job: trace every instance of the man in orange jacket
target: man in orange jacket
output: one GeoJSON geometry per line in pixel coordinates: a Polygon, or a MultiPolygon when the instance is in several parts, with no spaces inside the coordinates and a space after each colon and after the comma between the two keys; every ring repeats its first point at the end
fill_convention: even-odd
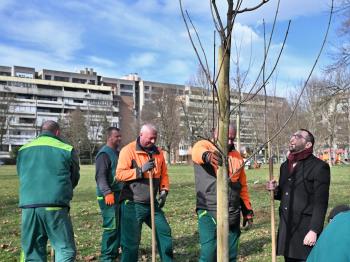
{"type": "MultiPolygon", "coordinates": [[[[197,197],[196,209],[198,217],[198,224],[201,249],[200,254],[200,261],[216,261],[216,217],[217,207],[216,176],[218,165],[222,165],[223,159],[213,144],[209,141],[205,140],[200,140],[194,146],[192,152],[192,159],[194,163],[195,182],[197,197]]],[[[246,177],[243,164],[244,162],[239,152],[234,149],[234,140],[236,136],[236,130],[234,126],[230,124],[228,141],[229,145],[228,162],[230,180],[228,181],[229,189],[228,201],[229,205],[229,255],[230,261],[236,261],[238,246],[238,242],[240,234],[240,214],[242,211],[243,217],[243,226],[250,226],[253,221],[253,212],[248,192],[246,177]]],[[[217,130],[213,136],[217,136],[217,130]]]]}
{"type": "Polygon", "coordinates": [[[144,221],[149,227],[151,223],[150,194],[149,176],[153,175],[154,197],[159,193],[158,203],[155,200],[155,224],[157,244],[161,261],[172,261],[173,257],[173,252],[171,230],[169,225],[161,208],[164,206],[169,189],[169,182],[166,165],[162,150],[155,146],[157,135],[157,130],[152,124],[146,124],[141,127],[140,135],[135,141],[130,143],[123,148],[120,153],[116,173],[116,179],[125,183],[120,195],[121,206],[121,240],[122,254],[121,261],[126,262],[137,261],[139,245],[141,236],[142,225],[144,221]]]}

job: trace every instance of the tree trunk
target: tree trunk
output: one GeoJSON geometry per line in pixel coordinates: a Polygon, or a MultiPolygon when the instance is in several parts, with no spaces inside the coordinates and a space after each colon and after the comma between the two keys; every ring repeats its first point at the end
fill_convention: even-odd
{"type": "Polygon", "coordinates": [[[167,159],[168,165],[171,165],[171,148],[169,145],[167,148],[167,159]]]}
{"type": "MultiPolygon", "coordinates": [[[[219,74],[218,83],[219,84],[218,91],[219,112],[218,127],[218,144],[221,148],[225,156],[227,156],[228,150],[228,135],[230,116],[230,93],[229,82],[230,56],[229,49],[225,50],[225,46],[221,45],[219,49],[218,60],[219,66],[223,60],[223,64],[219,74]]],[[[218,168],[217,177],[217,261],[224,262],[229,262],[228,234],[229,230],[228,219],[228,170],[225,160],[223,166],[218,168]]]]}

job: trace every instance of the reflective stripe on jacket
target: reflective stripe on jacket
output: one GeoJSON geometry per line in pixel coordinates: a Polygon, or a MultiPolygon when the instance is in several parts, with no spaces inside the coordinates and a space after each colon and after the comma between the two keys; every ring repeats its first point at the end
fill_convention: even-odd
{"type": "Polygon", "coordinates": [[[21,147],[18,154],[17,161],[17,171],[20,180],[19,201],[20,207],[58,206],[69,206],[69,203],[73,196],[73,188],[77,185],[79,178],[79,164],[74,162],[77,160],[73,157],[73,147],[60,140],[59,138],[50,133],[45,132],[37,138],[21,147]]]}

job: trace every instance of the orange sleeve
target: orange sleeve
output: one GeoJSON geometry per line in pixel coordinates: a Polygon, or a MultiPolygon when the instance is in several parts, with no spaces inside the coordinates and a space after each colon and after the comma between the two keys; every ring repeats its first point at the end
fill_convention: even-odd
{"type": "Polygon", "coordinates": [[[169,191],[169,179],[167,170],[167,166],[165,162],[164,155],[162,151],[160,151],[161,164],[160,177],[160,191],[163,190],[169,191]]]}
{"type": "Polygon", "coordinates": [[[229,172],[232,183],[233,182],[239,181],[242,187],[241,189],[240,196],[246,207],[246,208],[251,210],[252,208],[250,201],[250,199],[247,184],[247,180],[243,164],[244,164],[244,162],[239,152],[237,151],[233,151],[229,153],[229,160],[230,164],[229,168],[229,172]],[[236,170],[241,169],[238,171],[236,170]]]}
{"type": "Polygon", "coordinates": [[[116,169],[116,177],[117,181],[127,181],[136,179],[136,168],[131,168],[132,166],[132,161],[134,158],[134,154],[129,145],[127,145],[120,151],[117,168],[116,169]]]}
{"type": "Polygon", "coordinates": [[[239,180],[242,186],[240,194],[240,197],[244,203],[247,209],[252,210],[252,208],[249,195],[248,189],[246,176],[244,168],[242,168],[240,172],[239,180]]]}
{"type": "Polygon", "coordinates": [[[197,164],[202,165],[200,164],[204,164],[202,157],[203,153],[207,151],[215,151],[214,148],[214,146],[208,141],[204,140],[200,140],[193,146],[192,151],[192,161],[197,164]]]}

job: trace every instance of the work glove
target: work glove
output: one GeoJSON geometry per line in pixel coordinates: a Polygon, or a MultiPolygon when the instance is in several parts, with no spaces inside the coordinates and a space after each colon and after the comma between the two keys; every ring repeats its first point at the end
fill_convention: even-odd
{"type": "Polygon", "coordinates": [[[152,159],[149,159],[148,162],[147,162],[141,166],[141,169],[142,173],[146,172],[154,168],[155,166],[155,161],[152,157],[152,159]]]}
{"type": "Polygon", "coordinates": [[[159,208],[162,208],[165,204],[168,192],[166,190],[162,190],[159,195],[158,200],[159,204],[159,208]]]}
{"type": "Polygon", "coordinates": [[[213,167],[222,166],[223,162],[223,159],[221,155],[218,151],[210,152],[211,151],[207,151],[203,153],[202,158],[205,163],[208,163],[212,165],[213,167]]]}
{"type": "Polygon", "coordinates": [[[254,214],[253,210],[247,210],[246,214],[243,215],[243,225],[242,223],[243,228],[247,230],[250,229],[253,224],[253,220],[254,214]]]}
{"type": "Polygon", "coordinates": [[[105,199],[105,204],[109,206],[114,205],[115,203],[114,193],[110,193],[106,195],[105,194],[104,201],[105,199]]]}

